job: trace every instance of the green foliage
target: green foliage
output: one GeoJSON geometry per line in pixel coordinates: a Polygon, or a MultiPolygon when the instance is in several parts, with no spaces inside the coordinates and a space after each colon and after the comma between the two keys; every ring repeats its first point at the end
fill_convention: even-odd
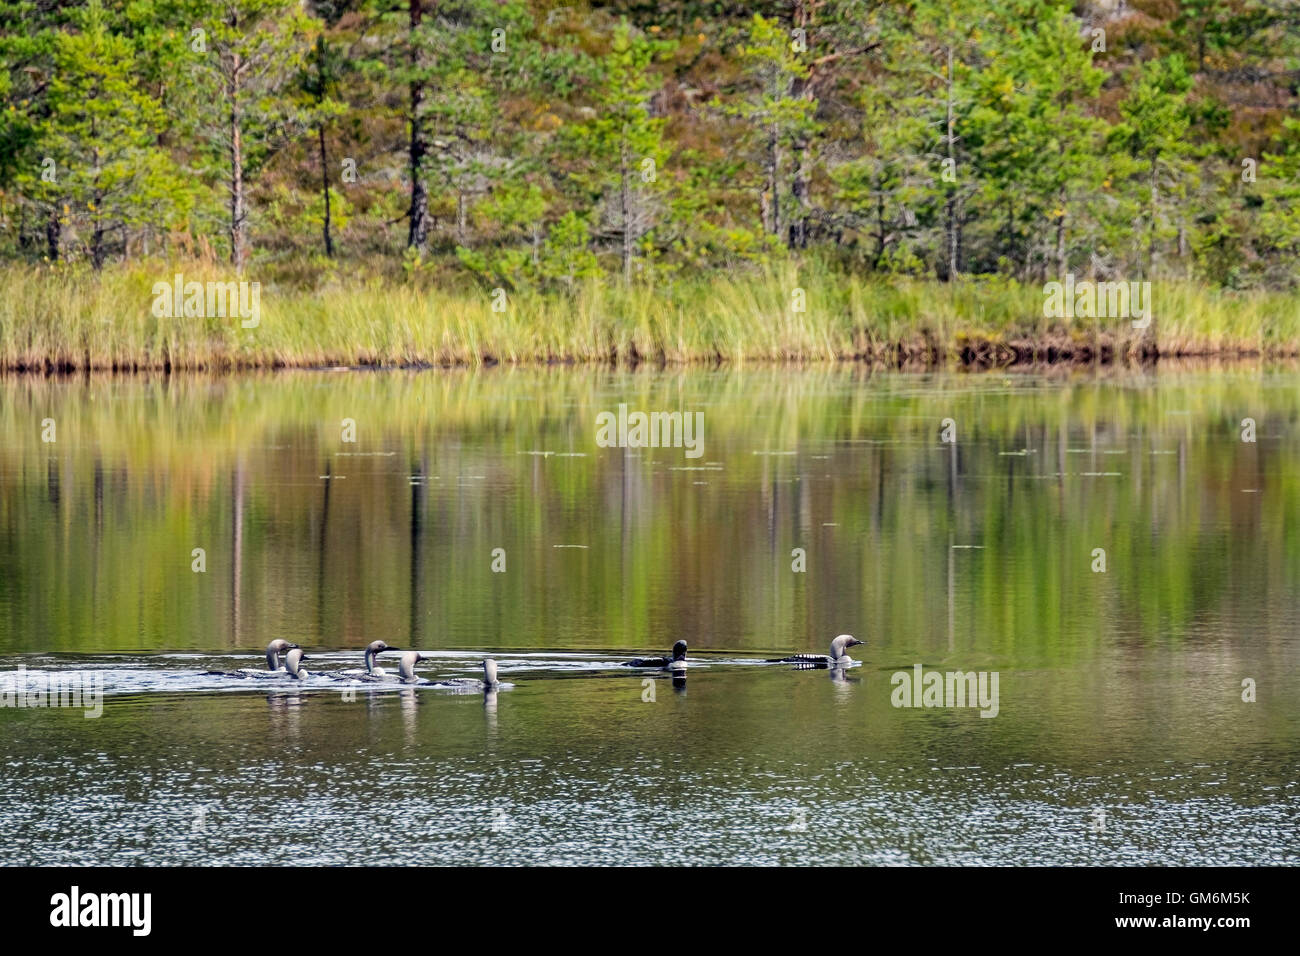
{"type": "Polygon", "coordinates": [[[1209,281],[1232,288],[1289,287],[1300,281],[1295,204],[1297,93],[1289,79],[1300,45],[1283,9],[1265,0],[1145,6],[1142,17],[1117,20],[1064,0],[831,0],[751,11],[660,17],[647,5],[562,8],[529,0],[359,0],[301,5],[294,0],[142,0],[104,6],[0,0],[0,257],[134,259],[161,251],[267,262],[309,255],[347,230],[342,256],[386,256],[395,275],[403,239],[417,243],[415,272],[442,281],[458,274],[512,289],[568,288],[599,273],[630,281],[728,268],[755,269],[814,254],[861,272],[947,279],[996,274],[1036,284],[1064,273],[1209,281]],[[1239,176],[1244,159],[1255,163],[1256,179],[1239,176]]]}
{"type": "Polygon", "coordinates": [[[208,210],[215,220],[218,209],[227,233],[231,262],[242,269],[248,253],[249,188],[263,173],[274,156],[329,111],[324,96],[310,107],[296,94],[295,85],[306,64],[319,23],[305,14],[297,0],[181,0],[179,14],[187,25],[188,47],[182,55],[185,100],[189,109],[189,135],[205,145],[197,154],[207,179],[217,186],[219,199],[208,210]]]}
{"type": "Polygon", "coordinates": [[[751,81],[750,93],[725,111],[742,119],[749,128],[749,148],[762,172],[762,216],[764,230],[773,235],[781,234],[785,220],[782,213],[782,186],[789,176],[789,150],[798,139],[811,136],[818,129],[815,119],[815,102],[796,93],[796,85],[808,77],[809,69],[794,48],[790,30],[775,20],[755,14],[750,22],[748,37],[736,50],[739,62],[751,81]]]}
{"type": "Polygon", "coordinates": [[[651,100],[663,83],[653,68],[655,61],[671,52],[672,44],[651,39],[622,21],[615,29],[609,54],[601,60],[598,75],[590,91],[591,104],[585,121],[567,128],[563,137],[566,147],[584,158],[572,177],[594,208],[600,238],[618,239],[624,280],[630,280],[639,254],[649,250],[648,240],[662,214],[662,200],[671,180],[666,167],[670,151],[664,137],[666,121],[651,114],[651,100]]]}
{"type": "Polygon", "coordinates": [[[63,32],[53,35],[50,78],[44,93],[43,115],[30,127],[42,154],[39,167],[24,166],[15,177],[15,184],[25,197],[57,218],[61,232],[70,231],[98,269],[104,263],[110,242],[125,242],[126,231],[148,224],[162,230],[183,219],[192,204],[192,196],[171,157],[152,148],[164,122],[162,106],[142,89],[132,73],[135,52],[129,40],[109,33],[103,6],[94,0],[77,15],[77,32],[63,32]]]}

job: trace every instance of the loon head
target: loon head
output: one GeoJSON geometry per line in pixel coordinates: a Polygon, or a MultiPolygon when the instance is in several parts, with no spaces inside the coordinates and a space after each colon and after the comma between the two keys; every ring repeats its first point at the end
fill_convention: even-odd
{"type": "Polygon", "coordinates": [[[387,645],[383,640],[377,640],[370,643],[366,648],[364,654],[365,668],[368,674],[373,672],[374,660],[377,655],[386,651],[395,650],[400,649],[387,645]]]}
{"type": "Polygon", "coordinates": [[[685,680],[687,665],[686,658],[687,644],[686,640],[679,640],[674,643],[672,650],[672,657],[666,668],[672,675],[675,687],[685,680]]]}
{"type": "Polygon", "coordinates": [[[414,651],[407,651],[402,654],[399,663],[399,675],[403,681],[412,681],[417,679],[414,669],[416,664],[424,659],[421,653],[414,651]]]}
{"type": "Polygon", "coordinates": [[[298,645],[289,642],[283,639],[275,639],[268,644],[266,650],[266,657],[268,666],[268,670],[278,670],[280,667],[280,657],[292,649],[297,649],[298,645]]]}
{"type": "Polygon", "coordinates": [[[301,666],[301,662],[307,657],[302,650],[296,646],[289,650],[285,660],[285,666],[289,673],[295,678],[301,680],[305,679],[310,675],[306,668],[301,666]]]}
{"type": "Polygon", "coordinates": [[[497,663],[492,659],[486,659],[483,661],[484,683],[489,687],[495,687],[498,683],[497,663]]]}
{"type": "Polygon", "coordinates": [[[848,648],[866,643],[856,639],[850,635],[844,634],[838,636],[831,642],[830,649],[830,656],[833,662],[846,657],[848,648]]]}

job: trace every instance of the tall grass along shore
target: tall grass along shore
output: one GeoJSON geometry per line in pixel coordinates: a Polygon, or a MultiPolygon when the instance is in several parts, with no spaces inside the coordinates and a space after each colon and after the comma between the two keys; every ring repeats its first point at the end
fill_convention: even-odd
{"type": "MultiPolygon", "coordinates": [[[[174,313],[158,308],[159,290],[181,276],[184,284],[239,282],[210,261],[138,263],[96,271],[72,266],[0,266],[0,367],[8,371],[175,369],[211,370],[275,367],[466,365],[501,363],[713,363],[844,361],[1003,364],[1027,361],[1150,360],[1158,356],[1300,355],[1300,298],[1285,292],[1232,293],[1185,282],[1152,282],[1152,321],[1140,329],[1127,317],[1045,319],[1043,287],[995,279],[952,282],[867,279],[816,264],[784,263],[743,274],[703,275],[656,284],[591,281],[562,294],[435,286],[424,280],[382,275],[258,281],[256,321],[242,320],[233,307],[215,315],[206,303],[188,313],[178,296],[174,313]]],[[[254,269],[242,281],[257,281],[254,269]]]]}

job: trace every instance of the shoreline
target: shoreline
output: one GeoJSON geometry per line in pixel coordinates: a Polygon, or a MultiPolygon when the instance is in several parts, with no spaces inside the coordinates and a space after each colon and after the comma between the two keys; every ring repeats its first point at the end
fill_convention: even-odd
{"type": "Polygon", "coordinates": [[[856,364],[886,368],[1008,368],[1027,365],[1147,365],[1179,358],[1235,360],[1300,358],[1300,294],[1267,291],[1229,292],[1186,282],[1153,282],[1153,317],[1148,328],[1135,329],[1127,317],[1044,319],[1045,286],[991,278],[955,282],[873,277],[831,270],[814,261],[789,260],[769,269],[678,277],[658,283],[590,282],[567,291],[504,290],[400,279],[363,270],[345,279],[324,273],[293,284],[268,271],[236,280],[214,263],[142,262],[102,271],[48,266],[0,266],[0,372],[45,375],[90,372],[231,372],[291,368],[415,369],[526,366],[656,367],[856,364]],[[251,304],[200,304],[189,314],[156,309],[154,289],[180,274],[209,287],[258,285],[251,304]]]}
{"type": "Polygon", "coordinates": [[[335,372],[450,371],[495,368],[567,368],[641,370],[673,370],[763,367],[810,369],[849,365],[891,371],[995,370],[1059,368],[1147,368],[1190,361],[1223,364],[1257,361],[1283,361],[1300,359],[1300,348],[1290,347],[1263,350],[1234,347],[1218,349],[1189,349],[1165,353],[1150,345],[1129,352],[1087,345],[1069,346],[1051,338],[1033,342],[1022,340],[1010,343],[966,341],[958,351],[913,349],[904,343],[887,344],[875,354],[832,355],[823,357],[750,357],[734,359],[718,355],[679,359],[633,355],[598,358],[566,356],[544,359],[507,360],[486,354],[477,361],[350,361],[346,359],[258,361],[216,356],[209,361],[181,362],[146,360],[104,363],[60,359],[31,362],[0,362],[0,376],[65,377],[90,375],[191,374],[228,375],[280,371],[335,372]]]}
{"type": "Polygon", "coordinates": [[[1230,368],[1252,363],[1300,363],[1300,349],[1264,351],[1230,350],[1161,354],[1153,351],[1139,356],[1083,353],[1061,356],[1052,345],[1033,346],[1017,343],[999,348],[998,358],[1008,352],[1013,356],[1005,361],[942,355],[934,360],[910,357],[893,361],[858,356],[808,359],[693,360],[689,361],[555,359],[548,361],[504,362],[489,358],[477,363],[302,363],[198,365],[164,365],[146,364],[107,366],[51,363],[33,366],[0,366],[0,379],[64,379],[101,377],[196,376],[216,378],[258,374],[313,373],[472,372],[486,370],[568,370],[662,372],[779,369],[810,371],[850,368],[863,370],[922,374],[934,372],[1065,372],[1097,369],[1109,371],[1170,369],[1174,370],[1230,368]]]}
{"type": "Polygon", "coordinates": [[[94,374],[233,374],[284,371],[387,371],[470,370],[484,368],[561,368],[682,370],[704,368],[787,367],[803,369],[849,365],[882,370],[914,371],[1111,367],[1149,368],[1162,364],[1193,362],[1224,364],[1254,361],[1284,361],[1300,359],[1300,343],[1267,348],[1227,345],[1220,347],[1187,347],[1164,351],[1151,339],[1118,343],[1106,336],[1098,340],[1076,340],[1057,334],[1034,339],[1020,338],[1010,341],[968,333],[951,343],[903,341],[881,343],[872,349],[845,354],[731,357],[720,353],[668,358],[661,354],[560,355],[547,358],[505,358],[489,353],[472,360],[431,361],[427,360],[400,361],[366,360],[346,356],[306,357],[301,360],[280,356],[271,359],[220,352],[200,361],[174,361],[144,356],[137,360],[105,363],[64,357],[27,362],[0,361],[0,375],[55,377],[94,374]]]}

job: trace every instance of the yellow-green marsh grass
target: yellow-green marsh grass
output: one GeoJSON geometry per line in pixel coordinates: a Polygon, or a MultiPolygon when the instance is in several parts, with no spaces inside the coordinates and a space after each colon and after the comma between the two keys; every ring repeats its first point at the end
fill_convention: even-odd
{"type": "Polygon", "coordinates": [[[239,317],[155,317],[153,286],[181,274],[186,282],[230,281],[234,278],[209,262],[139,262],[95,273],[82,267],[0,266],[0,367],[7,369],[222,369],[287,366],[376,365],[393,366],[635,361],[673,363],[868,360],[1000,362],[1022,359],[1082,359],[1161,355],[1293,355],[1300,352],[1300,297],[1287,293],[1228,293],[1189,283],[1153,281],[1154,318],[1149,329],[1134,329],[1129,319],[1044,319],[1042,286],[995,280],[932,281],[860,277],[831,270],[818,262],[787,262],[751,272],[699,276],[625,286],[615,279],[589,282],[568,292],[506,291],[504,311],[495,311],[493,291],[469,286],[437,287],[371,272],[351,278],[342,266],[337,277],[316,289],[260,278],[255,266],[243,278],[260,284],[260,318],[255,328],[243,328],[239,317]]]}

